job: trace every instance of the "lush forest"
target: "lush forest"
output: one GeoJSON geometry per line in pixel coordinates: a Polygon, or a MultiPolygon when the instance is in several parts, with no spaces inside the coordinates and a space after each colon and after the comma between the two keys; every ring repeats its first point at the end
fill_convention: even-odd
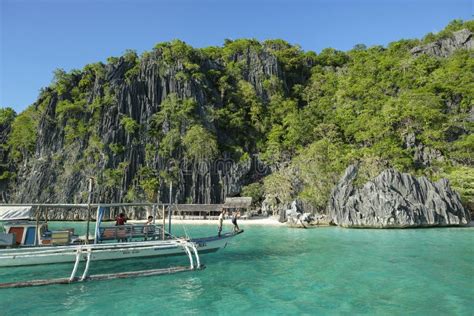
{"type": "MultiPolygon", "coordinates": [[[[222,47],[193,48],[179,40],[156,45],[152,50],[139,55],[131,50],[120,57],[110,57],[107,62],[87,65],[81,70],[56,70],[53,83],[41,91],[37,102],[18,115],[8,107],[0,109],[0,134],[4,134],[1,152],[0,178],[5,192],[15,191],[32,169],[32,161],[44,155],[45,129],[59,129],[60,145],[48,144],[48,148],[56,148],[46,154],[53,161],[58,161],[66,174],[101,172],[100,183],[105,188],[123,187],[123,200],[148,200],[156,198],[157,188],[170,179],[181,181],[177,168],[164,168],[161,162],[166,159],[208,162],[220,157],[228,157],[239,164],[255,158],[272,172],[246,177],[242,183],[240,195],[251,195],[257,203],[268,197],[277,197],[281,201],[290,201],[298,197],[323,212],[332,188],[348,165],[357,162],[361,165],[360,184],[390,167],[417,175],[425,175],[432,179],[447,178],[460,194],[464,203],[472,208],[474,197],[474,138],[473,134],[474,60],[472,51],[458,50],[447,58],[427,54],[415,55],[409,51],[414,47],[452,36],[453,32],[463,29],[474,31],[474,21],[456,21],[437,34],[429,34],[423,39],[405,39],[390,43],[387,47],[358,45],[346,52],[328,48],[319,52],[305,51],[282,40],[259,41],[251,39],[226,40],[222,47]],[[166,77],[170,70],[180,92],[167,93],[162,102],[148,97],[143,104],[158,104],[150,109],[132,100],[135,95],[151,95],[145,82],[153,70],[166,77]],[[122,137],[108,138],[104,123],[116,117],[122,137]],[[143,147],[139,162],[131,161],[126,152],[135,145],[143,147]],[[131,107],[124,110],[125,91],[129,96],[131,107]],[[258,56],[264,71],[254,65],[253,55],[258,56]],[[121,70],[121,77],[116,79],[113,72],[121,70]],[[80,153],[69,156],[76,148],[82,148],[80,153]]],[[[182,195],[181,202],[202,202],[191,193],[182,195]]],[[[50,181],[62,181],[59,175],[50,181]]]]}

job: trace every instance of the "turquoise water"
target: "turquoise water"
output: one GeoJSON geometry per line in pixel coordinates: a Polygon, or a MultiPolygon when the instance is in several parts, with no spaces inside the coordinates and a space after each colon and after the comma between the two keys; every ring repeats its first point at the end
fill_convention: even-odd
{"type": "MultiPolygon", "coordinates": [[[[225,249],[213,254],[202,255],[201,259],[208,266],[204,271],[190,272],[172,275],[31,288],[0,290],[0,315],[33,314],[63,314],[84,315],[121,314],[138,315],[150,314],[179,315],[183,314],[204,315],[214,314],[237,315],[266,314],[403,314],[474,315],[474,228],[419,229],[413,230],[359,230],[330,227],[303,230],[278,227],[247,226],[242,222],[245,233],[239,236],[225,249]]],[[[72,267],[69,263],[44,267],[36,267],[0,269],[0,282],[19,280],[69,276],[72,267]]],[[[150,259],[105,262],[93,264],[92,273],[116,272],[126,270],[161,267],[186,263],[184,258],[150,259]]],[[[187,230],[191,237],[215,233],[215,225],[188,226],[187,230]]],[[[178,224],[175,230],[183,230],[178,224]]]]}

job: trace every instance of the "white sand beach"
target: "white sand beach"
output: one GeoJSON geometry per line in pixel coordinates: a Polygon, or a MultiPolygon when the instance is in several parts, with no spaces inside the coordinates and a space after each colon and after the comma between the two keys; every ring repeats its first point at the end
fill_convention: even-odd
{"type": "MultiPolygon", "coordinates": [[[[284,226],[285,224],[280,222],[274,217],[267,217],[263,218],[239,219],[238,221],[238,225],[241,226],[253,225],[276,226],[284,226]]],[[[194,225],[217,225],[218,221],[211,219],[177,219],[173,218],[172,221],[173,224],[194,225]]],[[[229,218],[224,221],[224,225],[232,225],[229,218]]],[[[146,221],[134,221],[130,220],[129,223],[142,223],[146,221]]],[[[157,220],[158,224],[161,220],[157,220]]]]}

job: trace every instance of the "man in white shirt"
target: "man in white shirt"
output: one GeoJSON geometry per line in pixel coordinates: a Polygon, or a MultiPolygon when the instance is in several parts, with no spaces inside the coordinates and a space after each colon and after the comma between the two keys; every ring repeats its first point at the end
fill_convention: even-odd
{"type": "Polygon", "coordinates": [[[221,235],[223,223],[226,213],[226,210],[222,210],[221,213],[218,218],[218,237],[222,236],[221,235]]]}

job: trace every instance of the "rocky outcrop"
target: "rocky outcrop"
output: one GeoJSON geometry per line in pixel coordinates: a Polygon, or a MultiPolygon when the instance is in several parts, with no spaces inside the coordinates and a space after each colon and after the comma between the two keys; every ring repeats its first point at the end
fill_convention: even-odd
{"type": "Polygon", "coordinates": [[[8,149],[6,145],[8,140],[8,138],[11,128],[11,121],[9,120],[4,122],[0,122],[0,203],[6,201],[6,192],[8,185],[9,178],[10,174],[9,174],[11,167],[8,161],[8,149]]]}
{"type": "Polygon", "coordinates": [[[416,56],[423,54],[427,54],[432,56],[443,57],[447,57],[453,54],[457,50],[461,49],[465,49],[469,50],[474,48],[474,37],[472,32],[466,29],[454,32],[452,36],[447,38],[441,39],[429,44],[415,47],[411,51],[411,53],[416,56]]]}
{"type": "Polygon", "coordinates": [[[285,210],[289,208],[291,204],[283,202],[278,196],[270,195],[266,195],[262,203],[261,209],[263,214],[266,215],[279,215],[279,221],[283,223],[284,222],[286,221],[286,215],[285,210]]]}
{"type": "Polygon", "coordinates": [[[462,205],[458,193],[452,190],[447,180],[443,179],[434,183],[423,177],[418,178],[392,169],[387,169],[361,187],[357,187],[354,183],[358,173],[358,166],[352,165],[346,169],[345,173],[331,193],[328,205],[328,212],[334,224],[345,227],[397,228],[414,227],[445,226],[456,226],[469,224],[470,214],[462,205]]]}
{"type": "Polygon", "coordinates": [[[236,54],[231,57],[231,60],[244,65],[244,69],[243,76],[245,80],[253,85],[258,96],[264,100],[268,100],[268,96],[267,92],[264,88],[264,79],[273,76],[277,78],[284,78],[284,75],[280,67],[276,56],[269,51],[265,50],[259,52],[249,49],[243,54],[236,54]]]}
{"type": "Polygon", "coordinates": [[[297,200],[296,200],[291,203],[291,208],[287,210],[286,211],[285,213],[287,221],[286,222],[288,226],[293,227],[301,227],[306,228],[307,225],[311,225],[313,223],[314,219],[313,215],[309,213],[304,213],[301,207],[301,203],[297,200]]]}
{"type": "MultiPolygon", "coordinates": [[[[418,168],[422,168],[430,166],[436,162],[441,162],[445,159],[440,151],[430,147],[426,146],[422,143],[416,139],[415,133],[410,133],[405,136],[405,147],[413,151],[413,160],[415,164],[418,168]]],[[[457,137],[452,137],[457,140],[457,137]]]]}

